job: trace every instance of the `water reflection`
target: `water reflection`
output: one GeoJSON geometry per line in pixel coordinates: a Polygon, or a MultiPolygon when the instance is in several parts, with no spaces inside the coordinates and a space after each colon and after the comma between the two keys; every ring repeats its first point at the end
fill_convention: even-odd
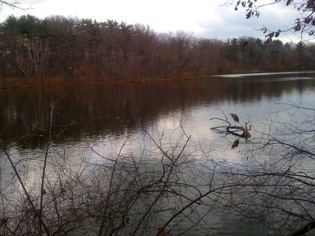
{"type": "Polygon", "coordinates": [[[203,127],[214,111],[209,108],[214,106],[237,113],[245,119],[253,113],[248,113],[248,108],[255,104],[259,105],[273,101],[296,99],[296,96],[314,91],[315,85],[315,80],[302,77],[292,81],[286,78],[273,80],[269,78],[250,78],[241,79],[215,78],[191,81],[159,82],[155,83],[110,85],[88,85],[52,88],[20,89],[0,92],[0,128],[2,139],[8,142],[19,140],[18,144],[25,148],[35,148],[41,146],[47,140],[47,132],[50,116],[51,103],[60,99],[54,110],[54,131],[56,143],[67,141],[79,142],[83,139],[103,136],[105,135],[118,136],[136,132],[147,129],[158,122],[165,128],[173,127],[181,123],[186,123],[189,129],[201,122],[203,127]],[[61,131],[62,137],[58,136],[61,131]]]}
{"type": "MultiPolygon", "coordinates": [[[[296,103],[303,106],[312,106],[315,83],[315,78],[261,78],[250,77],[241,79],[229,78],[213,78],[206,80],[162,82],[138,84],[72,86],[60,88],[23,89],[0,92],[0,129],[2,141],[11,145],[9,152],[22,167],[24,163],[28,170],[23,177],[30,180],[29,184],[34,186],[39,177],[31,177],[32,173],[39,173],[35,169],[41,165],[48,137],[48,128],[51,112],[51,104],[58,102],[54,108],[51,161],[58,164],[62,170],[79,171],[85,163],[85,171],[97,175],[103,172],[96,172],[93,168],[101,166],[106,175],[110,173],[110,167],[119,153],[119,157],[125,158],[123,165],[127,163],[131,166],[136,162],[138,157],[147,157],[146,161],[150,168],[165,168],[161,163],[161,150],[157,149],[153,140],[174,155],[185,143],[184,139],[191,138],[182,157],[187,158],[187,167],[180,177],[193,182],[200,184],[201,188],[209,189],[208,185],[211,175],[213,160],[220,161],[221,170],[232,165],[253,170],[261,163],[267,163],[272,156],[261,156],[257,153],[248,152],[248,146],[255,144],[259,132],[264,132],[265,127],[272,127],[276,133],[279,123],[273,124],[275,120],[287,123],[299,124],[299,120],[292,120],[292,110],[286,107],[286,103],[296,103]],[[251,140],[238,139],[231,135],[223,135],[212,132],[209,127],[215,126],[208,118],[223,116],[221,110],[227,113],[233,112],[238,114],[241,126],[248,122],[253,125],[251,140]]],[[[223,218],[220,214],[207,216],[211,209],[201,205],[198,209],[205,217],[205,228],[199,227],[198,235],[239,233],[242,235],[255,234],[265,230],[262,226],[248,229],[249,224],[233,216],[223,218]]],[[[183,224],[178,224],[179,232],[185,231],[191,219],[180,219],[183,224]]],[[[310,164],[301,161],[295,168],[310,164]]],[[[223,179],[219,175],[214,183],[219,184],[223,179]]],[[[10,176],[10,171],[2,172],[2,176],[10,176]]],[[[12,180],[11,191],[18,185],[12,180]]],[[[1,163],[4,170],[9,170],[6,163],[1,163]]],[[[55,169],[48,176],[53,177],[55,169]]],[[[310,114],[300,112],[301,116],[310,114]]],[[[193,231],[186,235],[194,235],[193,231]]],[[[314,171],[310,168],[304,171],[314,171]]],[[[195,197],[194,192],[189,193],[195,197]]],[[[299,141],[297,136],[294,140],[299,141]]]]}

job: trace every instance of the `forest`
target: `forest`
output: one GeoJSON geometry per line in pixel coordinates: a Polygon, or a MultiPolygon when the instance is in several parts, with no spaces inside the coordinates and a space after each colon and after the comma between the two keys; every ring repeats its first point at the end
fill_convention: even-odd
{"type": "MultiPolygon", "coordinates": [[[[0,108],[0,235],[179,235],[202,232],[206,235],[228,235],[226,229],[232,235],[246,227],[257,235],[303,235],[314,228],[315,185],[314,104],[312,99],[309,107],[286,100],[270,116],[266,115],[257,120],[238,112],[246,109],[236,107],[242,102],[248,107],[251,102],[269,98],[268,105],[277,102],[279,97],[286,99],[286,94],[297,93],[301,103],[304,93],[314,94],[314,80],[298,79],[286,84],[278,81],[262,85],[245,83],[238,87],[221,81],[213,86],[214,80],[195,80],[218,74],[256,72],[315,70],[315,45],[304,42],[282,42],[275,36],[264,38],[243,37],[224,40],[194,37],[190,32],[157,33],[148,26],[108,20],[104,22],[58,16],[53,16],[42,19],[29,15],[19,17],[9,16],[0,26],[0,108]],[[184,127],[185,119],[195,116],[197,106],[206,109],[203,129],[211,129],[204,144],[191,126],[184,127]],[[169,83],[138,83],[108,86],[55,86],[53,90],[42,85],[167,80],[191,79],[182,83],[175,81],[177,86],[165,86],[169,83]],[[170,112],[171,122],[177,110],[181,116],[177,124],[171,127],[161,124],[163,131],[148,126],[158,123],[156,117],[163,118],[170,112]],[[244,118],[238,124],[222,109],[211,105],[222,106],[224,100],[244,118]],[[240,158],[229,162],[222,150],[234,150],[240,158]],[[242,140],[233,130],[250,131],[252,138],[242,140]],[[5,90],[5,87],[41,85],[31,89],[5,90]],[[196,86],[197,82],[210,82],[211,86],[196,86]],[[144,144],[131,149],[132,140],[144,144]],[[132,135],[133,129],[144,135],[132,135]],[[222,216],[222,225],[216,222],[222,216]],[[211,143],[214,136],[219,141],[211,143]]],[[[254,0],[236,1],[246,6],[254,0]]]]}
{"type": "Polygon", "coordinates": [[[247,72],[289,71],[312,70],[315,62],[315,45],[302,42],[296,43],[284,43],[276,38],[268,43],[262,39],[250,37],[233,38],[225,40],[202,38],[196,38],[190,33],[179,31],[175,33],[157,33],[148,26],[138,24],[132,25],[127,23],[110,20],[99,22],[88,19],[69,18],[61,16],[51,16],[44,19],[40,19],[31,15],[24,15],[20,17],[10,16],[0,24],[0,64],[0,77],[4,86],[12,81],[19,83],[23,81],[41,84],[58,83],[97,82],[179,79],[203,78],[216,74],[247,72]]]}

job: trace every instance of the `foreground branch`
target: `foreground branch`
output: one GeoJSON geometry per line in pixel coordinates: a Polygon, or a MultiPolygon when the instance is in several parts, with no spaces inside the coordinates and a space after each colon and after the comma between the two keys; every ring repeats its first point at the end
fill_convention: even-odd
{"type": "Polygon", "coordinates": [[[292,233],[287,235],[288,236],[299,236],[303,235],[308,232],[315,228],[315,220],[311,221],[305,225],[303,227],[292,233]]]}

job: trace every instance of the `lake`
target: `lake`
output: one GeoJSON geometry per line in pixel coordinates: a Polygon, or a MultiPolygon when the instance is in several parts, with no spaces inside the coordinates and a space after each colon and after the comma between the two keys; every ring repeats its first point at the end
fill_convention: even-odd
{"type": "MultiPolygon", "coordinates": [[[[204,169],[204,173],[190,168],[180,175],[185,179],[185,197],[180,205],[176,202],[178,198],[169,197],[169,203],[164,206],[177,206],[171,211],[155,211],[157,216],[146,216],[155,221],[153,229],[157,224],[161,226],[184,204],[186,200],[206,191],[207,187],[202,187],[197,191],[189,189],[188,185],[198,182],[202,186],[207,186],[209,179],[205,180],[205,176],[212,177],[207,171],[210,164],[213,171],[213,163],[226,163],[222,165],[236,165],[248,166],[253,152],[249,152],[249,146],[255,143],[266,133],[272,134],[282,124],[298,124],[307,116],[313,115],[313,110],[296,110],[297,106],[315,109],[315,74],[281,74],[252,74],[248,76],[215,76],[207,79],[147,82],[141,83],[83,85],[45,88],[25,88],[0,91],[0,125],[1,139],[6,148],[6,152],[1,151],[1,183],[2,192],[20,199],[23,193],[15,193],[16,188],[22,190],[6,158],[9,154],[18,167],[27,189],[35,195],[40,181],[39,172],[45,155],[50,155],[48,172],[51,176],[50,187],[59,181],[55,165],[64,168],[63,173],[69,168],[71,173],[85,173],[93,171],[107,177],[114,174],[115,157],[122,159],[124,164],[130,167],[130,155],[133,162],[142,161],[147,164],[137,167],[152,170],[162,159],[170,156],[175,158],[184,149],[185,167],[194,165],[199,170],[204,169]],[[220,119],[227,119],[234,126],[234,122],[228,114],[232,112],[239,116],[241,126],[250,125],[252,137],[247,140],[231,135],[214,132],[211,128],[227,124],[220,119]],[[237,145],[232,148],[237,140],[237,145]]],[[[232,214],[221,214],[218,208],[216,214],[205,208],[198,211],[198,215],[194,217],[195,221],[187,220],[189,215],[194,215],[196,211],[192,210],[184,217],[176,219],[166,226],[173,229],[173,235],[207,235],[228,234],[232,235],[236,232],[240,235],[266,235],[269,229],[263,224],[253,227],[250,220],[242,220],[232,214]],[[202,226],[190,231],[192,225],[200,221],[202,226]]],[[[309,166],[309,161],[304,161],[305,171],[313,172],[314,168],[309,166]]],[[[164,164],[157,168],[159,173],[165,171],[164,164]]],[[[125,230],[131,234],[136,223],[125,230]]],[[[119,178],[132,181],[128,175],[119,178]]],[[[205,203],[210,208],[218,205],[205,203]]],[[[167,194],[172,194],[170,189],[167,194]]],[[[183,197],[179,194],[175,197],[183,197]]]]}

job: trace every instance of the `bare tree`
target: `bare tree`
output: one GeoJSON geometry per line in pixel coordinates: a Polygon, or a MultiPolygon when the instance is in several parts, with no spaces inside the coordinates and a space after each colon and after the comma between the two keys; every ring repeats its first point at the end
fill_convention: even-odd
{"type": "Polygon", "coordinates": [[[259,17],[261,13],[262,9],[268,6],[278,4],[283,4],[283,7],[293,7],[299,14],[301,16],[295,19],[292,19],[293,25],[285,29],[270,29],[264,25],[260,30],[265,34],[266,42],[271,41],[274,37],[277,38],[281,33],[292,30],[296,32],[300,32],[301,36],[306,35],[313,36],[314,32],[315,18],[314,20],[315,5],[313,0],[294,1],[292,0],[272,0],[268,1],[250,0],[239,0],[235,1],[234,0],[230,1],[227,1],[226,5],[232,5],[236,11],[240,8],[246,8],[246,18],[249,19],[253,17],[259,17]]]}
{"type": "MultiPolygon", "coordinates": [[[[196,144],[182,126],[177,129],[179,134],[174,141],[164,134],[146,132],[145,147],[132,151],[128,148],[130,136],[121,144],[117,145],[118,149],[112,153],[99,153],[96,145],[90,144],[88,148],[95,156],[77,153],[69,147],[62,150],[53,146],[53,137],[58,138],[65,130],[55,133],[54,116],[57,102],[51,102],[51,111],[48,119],[46,144],[39,156],[30,155],[23,159],[10,149],[10,145],[2,139],[0,156],[1,164],[7,161],[8,165],[1,165],[1,177],[4,170],[12,170],[10,181],[1,178],[0,191],[1,208],[0,229],[2,235],[20,235],[24,234],[47,235],[71,235],[75,234],[104,235],[119,235],[123,234],[140,235],[181,235],[188,232],[204,230],[209,234],[219,234],[226,226],[216,225],[212,218],[223,216],[262,224],[270,235],[301,235],[313,228],[314,220],[315,176],[312,167],[314,163],[314,109],[290,104],[284,104],[289,117],[288,121],[274,122],[266,133],[251,129],[251,135],[255,134],[254,138],[247,136],[247,153],[238,163],[231,163],[213,157],[212,151],[206,152],[202,146],[196,144]],[[303,120],[293,114],[303,114],[303,120]]],[[[222,112],[223,118],[215,118],[210,121],[224,123],[212,130],[223,135],[235,135],[250,130],[241,118],[239,125],[233,126],[229,118],[222,112]]]]}
{"type": "Polygon", "coordinates": [[[22,8],[18,6],[20,3],[21,2],[15,1],[6,1],[0,0],[0,5],[2,9],[3,6],[7,6],[10,7],[14,9],[20,9],[25,10],[25,8],[22,8]]]}

